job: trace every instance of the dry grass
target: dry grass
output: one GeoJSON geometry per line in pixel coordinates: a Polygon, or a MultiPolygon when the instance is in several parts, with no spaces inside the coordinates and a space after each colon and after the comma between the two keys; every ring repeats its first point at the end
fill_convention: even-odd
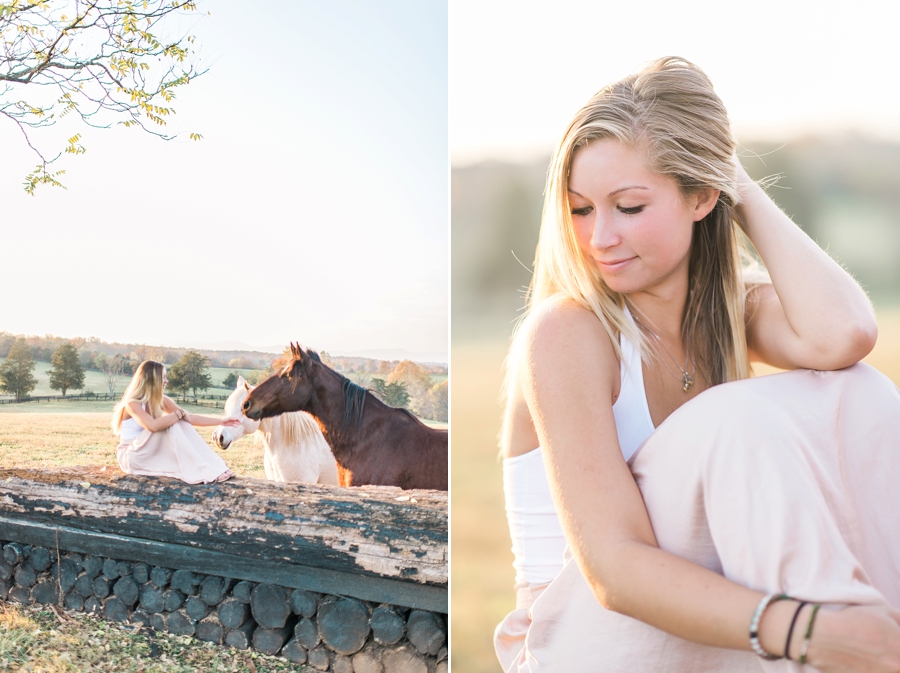
{"type": "MultiPolygon", "coordinates": [[[[503,503],[501,466],[497,460],[497,436],[502,412],[498,396],[501,380],[500,368],[507,348],[504,339],[491,342],[453,343],[452,432],[451,582],[452,596],[451,618],[453,671],[463,673],[496,673],[500,670],[491,645],[494,626],[514,607],[512,557],[503,503]]],[[[880,335],[877,347],[866,360],[900,385],[900,310],[883,311],[879,319],[880,335]]],[[[774,369],[758,367],[758,374],[771,373],[774,369]]]]}
{"type": "MultiPolygon", "coordinates": [[[[0,415],[0,466],[37,468],[44,467],[63,467],[79,465],[103,465],[116,466],[116,439],[109,427],[110,413],[39,413],[28,411],[15,413],[6,411],[0,415]]],[[[240,476],[265,478],[263,466],[263,448],[254,444],[253,438],[245,437],[234,444],[226,451],[220,451],[211,442],[212,427],[197,428],[203,438],[224,458],[230,469],[240,476]]],[[[216,416],[215,410],[183,405],[189,412],[216,416]]],[[[19,407],[38,405],[9,405],[19,407]]]]}
{"type": "Polygon", "coordinates": [[[136,626],[106,622],[89,615],[57,609],[56,613],[44,607],[0,603],[0,671],[26,671],[46,673],[102,672],[117,673],[192,673],[199,671],[230,673],[246,672],[271,673],[286,671],[311,673],[314,669],[255,652],[224,648],[188,637],[153,632],[136,626]]]}

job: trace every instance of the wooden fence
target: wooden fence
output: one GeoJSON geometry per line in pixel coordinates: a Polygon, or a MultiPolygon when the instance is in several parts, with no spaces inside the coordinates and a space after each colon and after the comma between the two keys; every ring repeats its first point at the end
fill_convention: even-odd
{"type": "MultiPolygon", "coordinates": [[[[50,402],[63,401],[118,401],[122,395],[115,395],[111,396],[107,393],[84,393],[75,395],[30,396],[19,399],[11,398],[0,398],[0,404],[12,404],[50,402]]],[[[216,394],[200,394],[202,395],[180,397],[173,395],[173,398],[183,402],[206,407],[224,409],[224,401],[228,399],[228,395],[216,394]]]]}

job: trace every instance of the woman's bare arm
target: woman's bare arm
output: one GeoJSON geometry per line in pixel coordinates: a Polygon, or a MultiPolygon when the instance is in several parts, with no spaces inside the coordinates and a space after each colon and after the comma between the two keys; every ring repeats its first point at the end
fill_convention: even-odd
{"type": "MultiPolygon", "coordinates": [[[[619,375],[618,364],[604,329],[591,313],[572,304],[562,304],[534,316],[525,327],[521,384],[547,461],[551,487],[573,555],[599,602],[604,606],[691,641],[719,647],[749,649],[748,629],[752,614],[763,595],[729,581],[718,574],[659,549],[639,490],[620,452],[611,405],[612,381],[619,375]]],[[[781,655],[790,621],[797,603],[786,601],[775,603],[766,611],[760,627],[760,640],[767,651],[781,655]]],[[[809,654],[811,663],[816,663],[821,639],[831,633],[842,633],[833,626],[842,613],[821,614],[809,654]]],[[[889,623],[885,628],[900,652],[900,628],[889,623]]],[[[889,621],[881,614],[879,625],[889,621]]],[[[799,637],[791,648],[799,648],[799,637]]]]}
{"type": "Polygon", "coordinates": [[[240,421],[236,419],[230,419],[223,417],[215,417],[189,413],[180,408],[171,398],[164,396],[164,407],[168,410],[176,411],[180,409],[184,414],[184,420],[195,426],[216,426],[220,425],[233,426],[240,425],[240,421]]]}
{"type": "Polygon", "coordinates": [[[772,284],[755,288],[748,297],[748,343],[755,357],[775,366],[788,369],[801,368],[828,370],[843,368],[857,362],[871,351],[877,338],[877,327],[871,303],[857,282],[799,228],[738,165],[739,187],[743,201],[737,208],[738,220],[759,253],[771,276],[772,284]]]}
{"type": "MultiPolygon", "coordinates": [[[[167,429],[176,423],[179,419],[179,415],[174,411],[158,418],[154,418],[144,410],[140,402],[132,401],[126,404],[126,408],[131,417],[142,427],[152,432],[158,432],[167,429]]],[[[164,410],[169,411],[169,409],[165,409],[164,403],[164,410]]]]}

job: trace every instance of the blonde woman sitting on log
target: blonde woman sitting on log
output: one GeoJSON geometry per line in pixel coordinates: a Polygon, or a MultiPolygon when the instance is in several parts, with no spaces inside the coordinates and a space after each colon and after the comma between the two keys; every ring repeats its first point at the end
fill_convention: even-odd
{"type": "Polygon", "coordinates": [[[167,381],[164,364],[148,360],[139,365],[121,400],[114,408],[111,427],[120,440],[117,450],[118,463],[123,471],[129,474],[173,477],[192,484],[224,481],[234,476],[220,456],[213,451],[192,426],[240,425],[240,420],[191,414],[177,406],[173,400],[163,394],[167,381]]]}
{"type": "Polygon", "coordinates": [[[597,93],[570,123],[550,165],[529,310],[511,346],[502,447],[507,507],[517,572],[517,608],[496,628],[495,646],[504,671],[699,672],[799,671],[804,663],[822,671],[900,672],[900,393],[892,382],[859,361],[874,347],[877,325],[868,299],[856,282],[792,222],[738,164],[726,110],[701,69],[679,58],[665,58],[597,93]],[[741,264],[740,244],[746,234],[767,267],[769,277],[741,264]],[[796,371],[749,379],[750,360],[796,371]]]}

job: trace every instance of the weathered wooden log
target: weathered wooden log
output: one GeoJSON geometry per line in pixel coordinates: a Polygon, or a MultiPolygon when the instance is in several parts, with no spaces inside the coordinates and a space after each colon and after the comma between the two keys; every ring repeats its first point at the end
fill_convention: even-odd
{"type": "Polygon", "coordinates": [[[225,635],[225,644],[240,649],[247,649],[250,645],[252,641],[252,634],[256,628],[256,624],[252,619],[248,619],[240,627],[228,631],[225,635]]]}
{"type": "Polygon", "coordinates": [[[318,670],[325,671],[330,667],[331,661],[331,657],[327,649],[324,646],[320,645],[312,649],[307,652],[307,663],[314,668],[318,670]]]}
{"type": "Polygon", "coordinates": [[[105,599],[110,595],[113,582],[104,576],[99,576],[94,578],[93,583],[93,592],[96,597],[100,599],[105,599]]]}
{"type": "Polygon", "coordinates": [[[408,645],[404,645],[399,647],[387,650],[382,654],[382,662],[386,671],[393,673],[428,673],[428,667],[423,658],[418,654],[414,648],[408,645]]]}
{"type": "Polygon", "coordinates": [[[111,580],[115,580],[120,576],[119,573],[116,559],[108,558],[103,561],[102,572],[103,576],[111,580]]]}
{"type": "Polygon", "coordinates": [[[37,580],[37,574],[35,570],[27,559],[18,565],[14,575],[16,584],[22,587],[30,587],[34,585],[37,580]]]}
{"type": "Polygon", "coordinates": [[[140,589],[138,585],[134,580],[130,574],[117,580],[113,586],[113,592],[117,598],[129,608],[133,607],[140,597],[140,589]]]}
{"type": "Polygon", "coordinates": [[[172,613],[163,613],[165,621],[166,630],[176,635],[194,635],[195,631],[195,621],[181,611],[177,611],[172,613]]]}
{"type": "Polygon", "coordinates": [[[405,632],[406,623],[402,616],[391,606],[379,606],[373,610],[370,620],[371,627],[375,641],[382,644],[392,645],[400,641],[405,632]]]}
{"type": "Polygon", "coordinates": [[[384,669],[381,660],[380,656],[376,649],[369,644],[364,649],[352,656],[352,661],[354,673],[384,673],[384,669]]]}
{"type": "Polygon", "coordinates": [[[49,568],[51,564],[51,556],[49,550],[41,547],[33,548],[29,557],[31,564],[37,572],[41,572],[49,568]]]}
{"type": "Polygon", "coordinates": [[[140,595],[140,605],[147,613],[152,614],[164,612],[165,604],[163,596],[163,591],[151,583],[141,586],[140,595]]]}
{"type": "Polygon", "coordinates": [[[288,595],[284,588],[273,584],[263,583],[256,586],[251,593],[251,599],[250,604],[252,613],[255,620],[260,627],[266,629],[281,629],[292,612],[288,601],[288,595]]]}
{"type": "Polygon", "coordinates": [[[8,595],[9,599],[29,606],[33,601],[31,594],[30,588],[17,585],[9,589],[8,595]]]}
{"type": "Polygon", "coordinates": [[[331,602],[326,602],[319,606],[317,616],[317,622],[319,634],[323,642],[335,652],[345,655],[352,655],[361,649],[365,643],[370,630],[369,623],[369,612],[361,602],[353,599],[339,599],[331,602]]]}
{"type": "Polygon", "coordinates": [[[103,606],[102,602],[97,596],[93,595],[85,598],[84,608],[86,612],[98,613],[102,610],[103,606]]]}
{"type": "Polygon", "coordinates": [[[69,592],[74,586],[77,580],[79,571],[78,566],[74,560],[70,558],[64,558],[58,564],[54,566],[51,572],[51,576],[59,580],[60,590],[65,593],[69,592]]]}
{"type": "Polygon", "coordinates": [[[89,575],[83,574],[75,581],[74,589],[77,593],[86,598],[93,594],[93,582],[89,575]]]}
{"type": "Polygon", "coordinates": [[[294,624],[288,623],[280,628],[258,628],[254,631],[252,640],[254,648],[266,654],[276,655],[279,652],[290,637],[294,624]]]}
{"type": "Polygon", "coordinates": [[[151,628],[157,631],[162,632],[166,631],[165,617],[163,613],[155,613],[149,615],[149,620],[151,628]]]}
{"type": "Polygon", "coordinates": [[[111,621],[122,622],[127,621],[130,615],[130,611],[125,603],[116,597],[114,596],[107,600],[104,604],[103,617],[111,621]]]}
{"type": "Polygon", "coordinates": [[[150,567],[144,563],[137,563],[133,566],[132,573],[133,577],[136,582],[141,585],[147,583],[150,577],[150,567]]]}
{"type": "Polygon", "coordinates": [[[0,580],[8,580],[12,577],[14,570],[14,566],[8,563],[2,558],[0,558],[0,580]]]}
{"type": "Polygon", "coordinates": [[[197,587],[201,580],[195,576],[194,573],[186,569],[180,569],[171,574],[171,578],[169,581],[172,587],[180,591],[186,595],[195,595],[197,592],[197,587]]]}
{"type": "Polygon", "coordinates": [[[140,608],[135,610],[132,614],[130,621],[137,624],[141,624],[149,627],[151,623],[150,614],[140,608]]]}
{"type": "Polygon", "coordinates": [[[217,606],[217,613],[219,620],[226,629],[235,629],[241,626],[247,620],[250,615],[250,609],[248,605],[234,598],[229,598],[217,606]]]}
{"type": "Polygon", "coordinates": [[[45,604],[59,604],[60,598],[57,582],[52,579],[46,579],[38,581],[32,590],[32,595],[36,603],[45,604]]]}
{"type": "Polygon", "coordinates": [[[416,610],[412,610],[407,620],[406,628],[409,641],[421,654],[437,655],[446,640],[443,625],[433,613],[416,610]]]}
{"type": "Polygon", "coordinates": [[[79,593],[75,591],[72,591],[65,595],[63,603],[64,607],[70,610],[80,611],[84,609],[84,604],[85,598],[79,593]]]}
{"type": "MultiPolygon", "coordinates": [[[[150,582],[156,587],[162,589],[168,585],[173,575],[172,569],[156,566],[150,570],[150,582]]],[[[191,571],[184,571],[188,573],[191,571]]]]}
{"type": "Polygon", "coordinates": [[[230,593],[242,603],[250,603],[250,593],[256,585],[251,582],[247,582],[246,580],[242,580],[234,585],[234,587],[230,593]]]}
{"type": "Polygon", "coordinates": [[[318,596],[312,592],[300,590],[295,590],[291,593],[290,600],[291,610],[296,614],[302,617],[309,618],[313,617],[316,612],[318,604],[318,596]]]}
{"type": "Polygon", "coordinates": [[[0,580],[0,599],[5,600],[7,599],[8,593],[10,586],[9,582],[6,580],[0,580]]]}
{"type": "Polygon", "coordinates": [[[199,596],[209,606],[215,606],[222,601],[225,595],[234,584],[234,580],[211,575],[207,577],[201,582],[199,596]]]}
{"type": "MultiPolygon", "coordinates": [[[[115,469],[72,468],[56,470],[0,470],[0,538],[29,541],[34,544],[92,555],[165,565],[248,581],[266,581],[296,589],[348,595],[365,600],[445,612],[447,573],[447,493],[430,491],[405,491],[389,487],[342,488],[278,483],[242,478],[209,485],[188,485],[172,479],[123,475],[115,469]],[[131,541],[130,550],[123,552],[121,538],[131,541]]],[[[108,580],[128,573],[107,562],[102,569],[108,580]]],[[[176,587],[188,596],[192,592],[186,587],[176,587]]]]}
{"type": "Polygon", "coordinates": [[[305,618],[301,618],[297,623],[294,630],[294,638],[307,650],[314,649],[320,642],[320,638],[317,625],[311,619],[305,618]]]}
{"type": "Polygon", "coordinates": [[[96,556],[91,555],[84,557],[83,566],[86,575],[93,580],[102,570],[102,560],[96,556]]]}
{"type": "Polygon", "coordinates": [[[338,655],[333,658],[331,669],[333,673],[354,673],[352,659],[348,656],[342,655],[338,655]]]}
{"type": "Polygon", "coordinates": [[[4,558],[6,562],[12,565],[20,563],[24,559],[23,546],[13,542],[4,546],[3,549],[4,558]]]}
{"type": "Polygon", "coordinates": [[[195,634],[198,639],[208,642],[212,642],[218,644],[222,644],[224,636],[225,630],[215,614],[211,614],[196,624],[195,630],[195,634]]]}
{"type": "Polygon", "coordinates": [[[162,597],[164,605],[164,609],[169,612],[176,611],[184,605],[186,598],[178,589],[169,589],[163,592],[162,597]]]}
{"type": "Polygon", "coordinates": [[[184,609],[187,615],[193,619],[198,621],[204,619],[209,612],[209,606],[197,596],[189,596],[184,603],[184,609]]]}
{"type": "Polygon", "coordinates": [[[307,650],[300,644],[296,638],[292,638],[281,650],[281,654],[292,662],[298,664],[302,664],[306,662],[307,658],[307,650]]]}

